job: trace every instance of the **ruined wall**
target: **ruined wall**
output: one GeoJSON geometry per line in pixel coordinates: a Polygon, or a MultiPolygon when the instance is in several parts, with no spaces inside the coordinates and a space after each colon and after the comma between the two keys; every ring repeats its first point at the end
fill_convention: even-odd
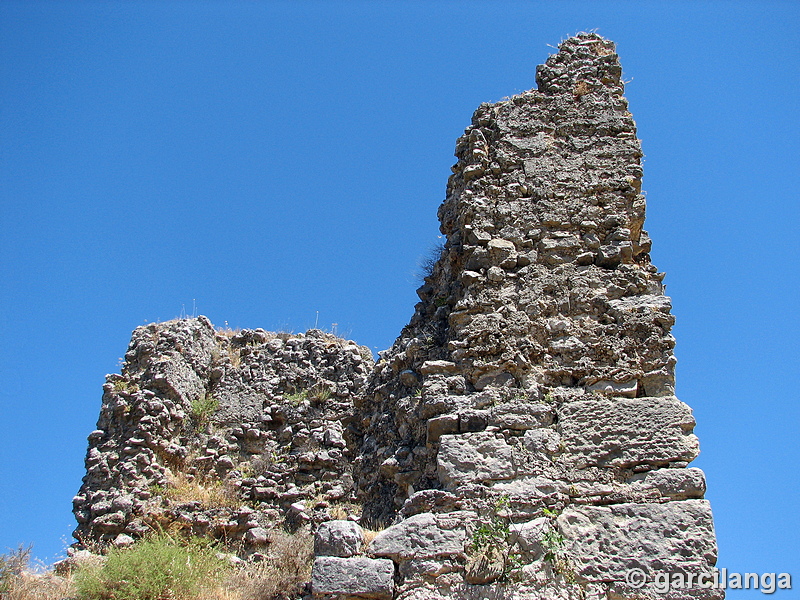
{"type": "Polygon", "coordinates": [[[637,597],[645,592],[626,587],[625,572],[636,566],[652,577],[656,571],[709,573],[717,557],[703,473],[687,466],[699,452],[691,409],[674,397],[673,319],[660,274],[649,260],[650,240],[643,228],[645,215],[640,144],[623,92],[620,64],[613,44],[592,33],[567,39],[537,72],[538,88],[494,104],[481,105],[455,148],[457,159],[439,215],[446,242],[439,260],[422,287],[414,316],[390,350],[383,353],[358,409],[364,444],[354,466],[359,491],[370,519],[395,524],[373,542],[371,555],[393,559],[398,567],[397,587],[401,598],[542,597],[589,593],[605,598],[637,597]],[[481,542],[482,528],[500,528],[506,533],[491,544],[481,542]],[[419,538],[456,543],[431,542],[409,552],[419,538]],[[512,594],[510,572],[522,576],[512,594]]]}
{"type": "Polygon", "coordinates": [[[78,540],[123,545],[152,528],[168,528],[217,537],[245,557],[258,557],[275,527],[318,526],[312,587],[319,598],[485,599],[552,599],[719,598],[720,591],[700,588],[664,595],[631,586],[625,575],[635,568],[651,580],[656,573],[709,575],[716,560],[716,545],[703,472],[687,466],[699,452],[691,410],[674,396],[673,319],[660,274],[650,262],[641,179],[641,147],[624,95],[615,45],[593,33],[567,39],[537,72],[538,88],[478,109],[456,148],[457,158],[439,214],[446,245],[422,288],[413,318],[375,366],[367,349],[316,330],[297,335],[216,331],[204,317],[142,327],[135,330],[121,374],[108,376],[97,430],[90,435],[86,479],[75,501],[78,540]],[[381,530],[367,547],[357,517],[361,525],[381,530]]]}
{"type": "Polygon", "coordinates": [[[269,530],[276,526],[331,519],[331,506],[352,499],[351,453],[346,442],[353,395],[362,388],[373,363],[369,349],[317,330],[297,335],[268,333],[262,330],[217,331],[205,317],[142,326],[135,330],[120,374],[107,376],[97,428],[89,436],[86,477],[73,505],[79,525],[74,536],[89,546],[114,542],[122,545],[154,528],[178,529],[200,535],[210,535],[236,546],[243,555],[258,551],[268,540],[269,530]]]}

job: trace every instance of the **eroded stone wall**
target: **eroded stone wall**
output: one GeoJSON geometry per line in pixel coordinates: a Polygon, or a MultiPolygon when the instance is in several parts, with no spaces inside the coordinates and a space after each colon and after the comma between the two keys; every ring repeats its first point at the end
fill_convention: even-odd
{"type": "MultiPolygon", "coordinates": [[[[622,72],[613,43],[592,33],[567,39],[537,72],[538,88],[495,104],[481,104],[456,147],[457,159],[439,215],[446,242],[439,260],[421,288],[414,317],[379,362],[358,407],[364,442],[355,466],[358,489],[371,520],[395,524],[377,537],[370,550],[374,556],[392,558],[398,566],[398,590],[401,598],[542,597],[637,597],[648,592],[625,587],[625,572],[636,566],[652,578],[657,571],[710,574],[717,555],[703,472],[687,467],[699,452],[691,410],[674,396],[673,318],[660,274],[649,260],[651,241],[644,230],[645,200],[641,192],[641,146],[623,93],[622,72]],[[433,542],[412,552],[385,552],[381,541],[385,535],[414,546],[414,539],[450,540],[455,530],[464,542],[455,550],[433,542]],[[505,527],[504,538],[481,546],[482,527],[505,527]],[[426,522],[421,535],[414,518],[426,522]],[[512,571],[522,578],[513,584],[512,571]]],[[[692,597],[712,597],[716,592],[700,591],[692,597]]]]}
{"type": "Polygon", "coordinates": [[[152,529],[167,528],[216,537],[245,557],[258,559],[275,527],[319,527],[312,587],[319,598],[628,600],[636,598],[718,598],[719,591],[699,588],[662,595],[628,585],[627,572],[639,568],[650,581],[656,573],[709,575],[716,560],[716,545],[703,472],[688,466],[699,451],[691,409],[674,396],[673,319],[660,274],[650,261],[641,182],[641,146],[623,92],[619,60],[613,44],[592,33],[567,39],[537,72],[538,88],[497,103],[481,105],[455,148],[457,158],[438,217],[447,243],[421,289],[415,315],[376,365],[367,349],[317,330],[291,336],[256,330],[219,332],[203,317],[141,327],[134,332],[121,374],[108,376],[97,430],[90,435],[86,479],[75,501],[76,537],[87,544],[124,544],[152,529]],[[367,545],[363,528],[351,521],[359,516],[360,525],[380,530],[367,545]]]}
{"type": "Polygon", "coordinates": [[[212,536],[238,548],[245,556],[268,544],[270,528],[330,520],[332,507],[352,499],[351,465],[355,444],[347,442],[354,396],[362,387],[374,363],[369,349],[315,329],[303,334],[274,334],[261,330],[217,331],[204,316],[139,327],[134,332],[120,374],[107,376],[97,429],[90,434],[84,483],[74,501],[74,511],[79,524],[74,536],[88,545],[113,543],[124,544],[150,530],[162,528],[212,536]]]}

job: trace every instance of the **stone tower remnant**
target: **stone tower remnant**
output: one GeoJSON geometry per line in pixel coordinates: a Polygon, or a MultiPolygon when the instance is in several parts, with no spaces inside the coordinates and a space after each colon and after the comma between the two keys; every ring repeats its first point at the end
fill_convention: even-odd
{"type": "Polygon", "coordinates": [[[91,434],[86,479],[75,501],[79,539],[124,544],[158,522],[180,522],[187,530],[239,542],[243,557],[266,552],[270,529],[284,522],[318,530],[312,588],[318,598],[484,599],[547,599],[722,598],[722,591],[710,587],[717,548],[703,472],[688,465],[699,453],[691,409],[674,396],[673,318],[660,273],[650,262],[651,241],[646,233],[640,143],[623,91],[622,72],[613,43],[595,34],[580,34],[563,42],[536,74],[538,88],[493,104],[482,104],[456,145],[456,159],[439,216],[446,244],[421,289],[413,318],[377,363],[359,346],[314,330],[298,336],[278,336],[258,330],[222,336],[203,318],[137,328],[121,375],[109,376],[98,430],[91,434]],[[182,501],[168,489],[188,480],[224,483],[232,493],[222,507],[182,501]],[[653,590],[654,579],[663,573],[688,583],[664,595],[653,590]],[[348,500],[363,508],[358,525],[339,516],[333,507],[348,500]],[[362,526],[380,530],[368,545],[362,544],[362,526]]]}

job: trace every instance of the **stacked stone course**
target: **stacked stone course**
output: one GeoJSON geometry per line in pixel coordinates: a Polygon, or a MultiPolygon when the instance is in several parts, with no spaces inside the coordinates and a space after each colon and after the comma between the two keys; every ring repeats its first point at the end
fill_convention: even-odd
{"type": "Polygon", "coordinates": [[[79,540],[125,543],[160,522],[183,524],[187,530],[238,543],[242,556],[257,556],[277,525],[319,527],[312,587],[318,598],[476,599],[480,598],[549,599],[719,598],[720,591],[696,587],[663,595],[630,586],[625,574],[636,567],[652,580],[656,573],[710,574],[716,559],[716,545],[703,472],[688,466],[699,451],[691,409],[674,396],[673,318],[660,273],[650,262],[651,242],[645,230],[640,141],[623,93],[622,73],[614,44],[593,33],[567,39],[537,72],[537,88],[497,103],[481,105],[456,146],[456,159],[439,216],[446,244],[419,292],[414,317],[375,365],[366,349],[315,330],[293,337],[256,330],[223,336],[203,317],[136,329],[121,375],[108,376],[98,430],[90,435],[86,480],[75,501],[79,540]],[[226,508],[179,502],[164,493],[180,470],[196,481],[214,481],[231,487],[235,500],[226,508]],[[333,503],[355,501],[364,508],[359,522],[381,530],[367,546],[354,522],[331,520],[333,503]],[[219,406],[205,421],[192,404],[211,397],[219,406]]]}

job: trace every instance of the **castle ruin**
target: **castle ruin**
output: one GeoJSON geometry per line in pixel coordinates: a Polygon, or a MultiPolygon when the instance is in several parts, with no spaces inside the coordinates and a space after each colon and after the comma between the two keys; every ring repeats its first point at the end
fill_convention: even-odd
{"type": "Polygon", "coordinates": [[[420,290],[413,318],[375,364],[369,349],[318,330],[281,335],[260,330],[217,331],[204,316],[136,328],[120,374],[107,376],[98,428],[90,434],[84,482],[73,503],[82,544],[125,545],[157,527],[217,538],[250,561],[268,553],[271,532],[279,527],[310,528],[317,532],[311,592],[318,598],[433,599],[549,599],[722,598],[722,591],[706,587],[716,561],[716,544],[703,473],[688,465],[699,453],[691,409],[674,396],[673,318],[659,271],[651,264],[642,190],[641,146],[623,93],[622,72],[613,43],[591,33],[567,39],[537,72],[537,88],[494,104],[481,104],[456,146],[456,157],[439,216],[446,243],[420,290]],[[694,578],[698,583],[665,595],[652,591],[652,580],[660,572],[694,578]],[[201,486],[208,495],[190,500],[178,491],[201,486]],[[379,531],[367,546],[363,541],[363,528],[379,531]]]}

